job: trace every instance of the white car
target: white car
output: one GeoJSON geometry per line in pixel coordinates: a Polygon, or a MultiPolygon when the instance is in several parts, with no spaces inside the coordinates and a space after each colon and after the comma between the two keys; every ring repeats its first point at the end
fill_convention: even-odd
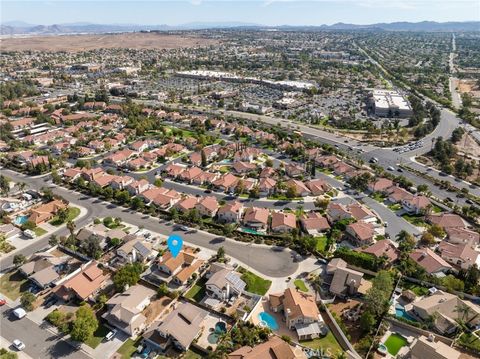
{"type": "Polygon", "coordinates": [[[108,333],[105,338],[107,342],[108,341],[111,340],[116,335],[117,331],[118,330],[114,329],[108,333]]]}
{"type": "Polygon", "coordinates": [[[17,350],[22,351],[26,347],[24,343],[18,339],[16,339],[13,341],[13,345],[17,350]]]}
{"type": "Polygon", "coordinates": [[[21,319],[26,316],[26,311],[22,308],[20,307],[18,308],[13,311],[13,315],[19,319],[21,319]]]}

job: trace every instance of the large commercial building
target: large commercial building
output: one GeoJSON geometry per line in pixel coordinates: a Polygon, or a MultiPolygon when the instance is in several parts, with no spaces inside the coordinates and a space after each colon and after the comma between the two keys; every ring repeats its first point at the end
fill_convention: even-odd
{"type": "Polygon", "coordinates": [[[371,104],[373,108],[375,115],[381,117],[396,117],[403,118],[408,117],[412,115],[412,108],[410,104],[403,94],[396,91],[390,90],[374,89],[371,94],[371,104]]]}

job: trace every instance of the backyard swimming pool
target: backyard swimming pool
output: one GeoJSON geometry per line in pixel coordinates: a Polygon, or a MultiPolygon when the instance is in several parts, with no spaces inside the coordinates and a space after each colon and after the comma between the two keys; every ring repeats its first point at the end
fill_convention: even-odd
{"type": "Polygon", "coordinates": [[[266,312],[260,312],[258,316],[261,322],[262,323],[272,330],[278,330],[278,328],[279,328],[275,318],[273,316],[266,312]]]}
{"type": "Polygon", "coordinates": [[[20,216],[17,216],[14,221],[14,224],[19,225],[21,225],[27,222],[29,217],[30,216],[24,215],[20,216]]]}
{"type": "Polygon", "coordinates": [[[223,322],[217,322],[215,326],[214,331],[210,334],[208,335],[207,340],[210,344],[215,344],[218,342],[220,335],[226,333],[226,324],[223,322]]]}
{"type": "Polygon", "coordinates": [[[403,318],[410,321],[414,322],[418,321],[416,319],[411,316],[405,311],[404,307],[398,304],[395,306],[396,317],[403,318]]]}

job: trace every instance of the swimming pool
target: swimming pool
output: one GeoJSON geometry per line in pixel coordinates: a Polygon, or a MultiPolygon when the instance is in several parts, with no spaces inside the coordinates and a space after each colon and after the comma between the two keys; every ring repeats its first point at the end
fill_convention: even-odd
{"type": "Polygon", "coordinates": [[[265,235],[265,233],[257,231],[254,229],[249,228],[245,227],[241,227],[238,229],[242,232],[250,234],[259,235],[265,235]]]}
{"type": "Polygon", "coordinates": [[[214,331],[210,334],[208,335],[207,340],[210,344],[215,344],[218,342],[220,335],[226,333],[226,324],[223,322],[217,322],[215,326],[214,331]]]}
{"type": "Polygon", "coordinates": [[[402,318],[413,322],[416,322],[417,320],[411,316],[405,311],[404,307],[398,304],[397,304],[395,308],[396,317],[402,318]]]}
{"type": "Polygon", "coordinates": [[[14,224],[18,225],[22,225],[28,221],[29,216],[25,215],[21,215],[23,216],[17,216],[14,221],[14,224]]]}
{"type": "Polygon", "coordinates": [[[273,316],[266,312],[260,312],[258,316],[262,324],[264,324],[269,328],[272,330],[278,330],[279,327],[277,323],[275,318],[273,316]]]}

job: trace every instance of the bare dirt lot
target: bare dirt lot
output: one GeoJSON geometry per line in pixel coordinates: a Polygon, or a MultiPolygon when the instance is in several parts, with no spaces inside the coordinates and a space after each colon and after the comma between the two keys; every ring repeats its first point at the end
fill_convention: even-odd
{"type": "Polygon", "coordinates": [[[57,52],[61,51],[76,52],[105,48],[157,49],[171,49],[191,47],[200,47],[212,45],[219,42],[215,40],[190,36],[185,36],[150,33],[122,33],[120,34],[73,35],[51,36],[43,36],[23,37],[0,39],[0,46],[3,51],[46,51],[57,52]]]}

